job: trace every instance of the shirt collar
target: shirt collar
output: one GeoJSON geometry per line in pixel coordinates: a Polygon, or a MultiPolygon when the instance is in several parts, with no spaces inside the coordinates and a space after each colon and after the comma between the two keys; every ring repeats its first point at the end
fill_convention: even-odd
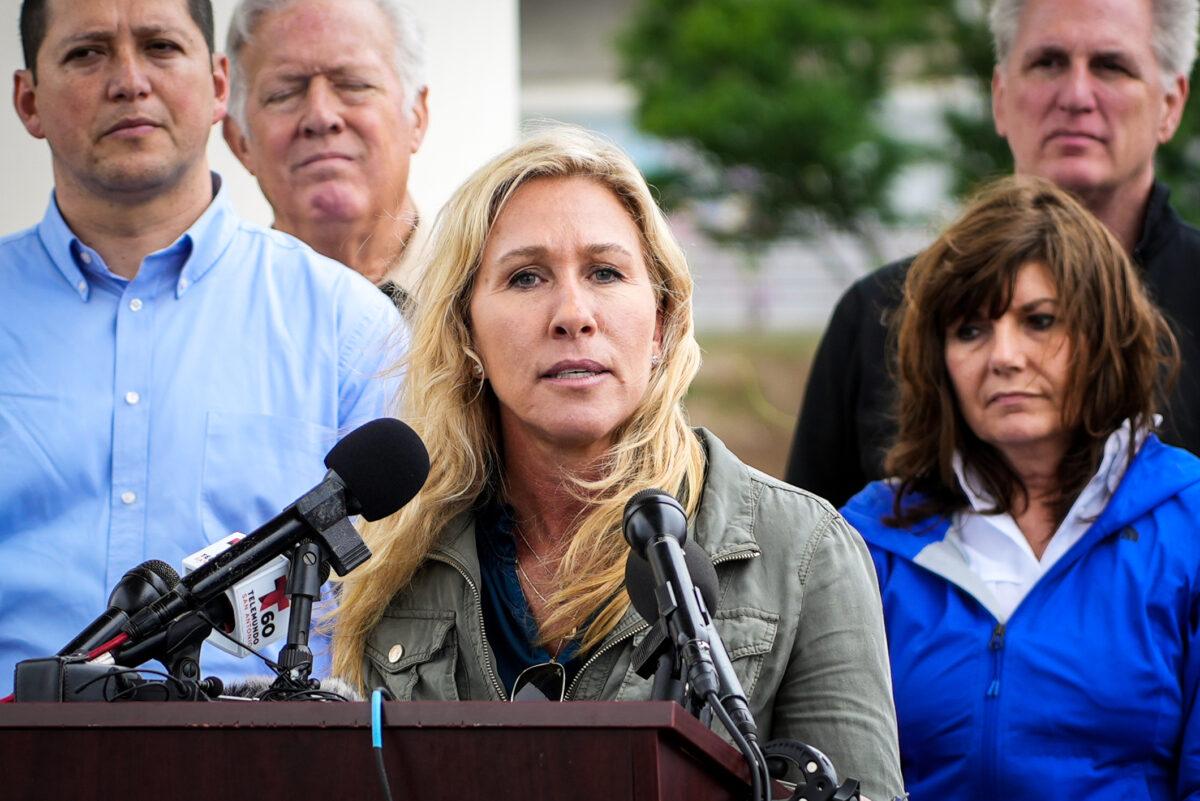
{"type": "Polygon", "coordinates": [[[1146,205],[1140,236],[1132,254],[1134,261],[1141,266],[1150,258],[1174,235],[1178,228],[1178,216],[1169,204],[1170,189],[1164,184],[1155,180],[1146,205]]]}
{"type": "MultiPolygon", "coordinates": [[[[177,299],[209,272],[232,242],[234,232],[240,223],[232,207],[219,175],[212,173],[213,199],[200,217],[171,245],[149,256],[177,257],[183,260],[175,282],[175,294],[177,299]]],[[[58,207],[56,193],[52,192],[46,213],[37,227],[38,235],[56,268],[85,303],[89,299],[92,282],[123,281],[112,274],[100,263],[99,255],[80,240],[70,228],[58,207]]]]}
{"type": "MultiPolygon", "coordinates": [[[[1117,488],[1129,464],[1129,437],[1134,436],[1131,421],[1126,419],[1106,440],[1102,459],[1099,468],[1077,498],[1067,517],[1099,513],[1117,488]]],[[[972,510],[979,514],[985,514],[996,507],[996,501],[984,487],[975,470],[965,465],[960,452],[956,451],[952,458],[953,470],[972,510]]],[[[1136,445],[1139,449],[1151,430],[1144,428],[1138,430],[1136,445]]],[[[1155,415],[1155,425],[1159,425],[1162,417],[1155,415]]]]}

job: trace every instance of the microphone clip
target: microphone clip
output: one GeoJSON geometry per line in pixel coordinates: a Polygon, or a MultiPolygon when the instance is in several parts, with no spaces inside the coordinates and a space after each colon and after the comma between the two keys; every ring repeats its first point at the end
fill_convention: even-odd
{"type": "Polygon", "coordinates": [[[295,512],[313,531],[309,534],[324,546],[324,554],[335,572],[340,576],[344,576],[370,558],[371,554],[358,532],[348,518],[351,511],[347,506],[345,486],[331,470],[325,480],[296,501],[293,506],[295,512]]]}
{"type": "Polygon", "coordinates": [[[648,634],[635,649],[632,658],[632,665],[636,674],[645,679],[653,679],[650,700],[661,701],[675,701],[696,716],[699,712],[691,696],[687,694],[682,679],[677,651],[669,636],[665,622],[660,617],[649,630],[648,634]]]}

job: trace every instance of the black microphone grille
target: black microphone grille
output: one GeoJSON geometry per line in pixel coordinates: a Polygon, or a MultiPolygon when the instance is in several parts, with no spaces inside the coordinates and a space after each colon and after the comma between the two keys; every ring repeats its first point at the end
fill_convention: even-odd
{"type": "MultiPolygon", "coordinates": [[[[626,585],[632,604],[645,621],[652,625],[657,621],[659,614],[657,600],[655,595],[656,583],[651,566],[645,558],[631,550],[627,560],[625,575],[626,585]]],[[[688,541],[683,548],[685,562],[693,583],[699,590],[710,613],[715,613],[719,594],[719,582],[711,560],[703,548],[693,541],[688,541]]]]}
{"type": "Polygon", "coordinates": [[[651,542],[661,537],[672,537],[682,545],[687,541],[687,515],[678,500],[663,490],[652,488],[640,491],[631,497],[624,509],[622,521],[623,532],[626,540],[637,553],[644,555],[651,542]]]}
{"type": "Polygon", "coordinates": [[[640,491],[631,497],[626,503],[624,515],[626,516],[646,502],[652,500],[656,502],[663,502],[683,509],[676,498],[663,490],[656,488],[649,488],[640,491]]]}
{"type": "Polygon", "coordinates": [[[180,583],[180,578],[176,570],[169,564],[161,560],[153,559],[144,562],[129,571],[131,573],[137,572],[142,573],[147,572],[159,577],[171,588],[173,588],[180,583]]]}
{"type": "Polygon", "coordinates": [[[370,522],[386,517],[407,504],[421,489],[429,473],[429,456],[419,436],[406,424],[393,418],[380,418],[369,422],[350,432],[330,450],[325,459],[325,465],[336,473],[345,484],[361,515],[370,522]]]}

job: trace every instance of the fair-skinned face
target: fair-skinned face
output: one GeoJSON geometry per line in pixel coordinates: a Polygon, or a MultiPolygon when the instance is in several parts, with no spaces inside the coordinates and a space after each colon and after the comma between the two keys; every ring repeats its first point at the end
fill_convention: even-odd
{"type": "Polygon", "coordinates": [[[1153,159],[1157,146],[1168,141],[1177,130],[1188,91],[1187,78],[1177,75],[1165,90],[1162,72],[1153,51],[1151,0],[1028,0],[1021,14],[1018,33],[1006,62],[995,69],[993,80],[993,109],[996,131],[1006,139],[1014,157],[1016,173],[1038,175],[1087,199],[1091,196],[1148,192],[1153,179],[1153,159]]]}
{"type": "Polygon", "coordinates": [[[14,77],[14,106],[29,134],[48,141],[52,154],[56,184],[61,192],[75,192],[108,200],[160,196],[200,171],[207,171],[205,153],[210,127],[224,116],[228,84],[225,57],[213,57],[184,0],[51,0],[47,7],[48,27],[37,57],[36,83],[32,70],[19,70],[14,77]]]}
{"type": "Polygon", "coordinates": [[[626,208],[610,190],[591,179],[575,177],[533,179],[519,188],[508,201],[489,234],[470,300],[470,323],[475,346],[498,402],[503,439],[509,451],[564,454],[567,458],[593,458],[611,445],[613,431],[629,419],[644,396],[651,376],[651,360],[661,348],[661,323],[657,299],[643,256],[639,231],[626,208]]]}
{"type": "Polygon", "coordinates": [[[424,89],[414,105],[407,97],[395,66],[395,43],[383,12],[367,0],[302,0],[262,16],[241,56],[246,79],[245,132],[230,118],[223,129],[231,149],[257,179],[276,215],[276,226],[292,232],[309,231],[313,225],[377,220],[382,215],[395,213],[405,201],[410,159],[420,146],[429,119],[424,89]]]}
{"type": "Polygon", "coordinates": [[[1039,464],[1051,470],[1059,463],[1069,443],[1069,432],[1063,422],[1064,397],[1068,381],[1072,352],[1071,339],[1059,314],[1058,293],[1045,266],[1035,261],[1020,268],[1009,307],[997,320],[989,320],[983,312],[951,324],[946,332],[944,357],[958,403],[967,424],[979,439],[994,446],[1020,474],[1022,465],[1039,464]]]}

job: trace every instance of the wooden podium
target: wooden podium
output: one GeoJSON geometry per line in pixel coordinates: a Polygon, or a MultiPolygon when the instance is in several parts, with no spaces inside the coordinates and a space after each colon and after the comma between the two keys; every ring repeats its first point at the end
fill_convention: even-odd
{"type": "MultiPolygon", "coordinates": [[[[268,702],[0,704],[0,799],[7,801],[57,801],[61,799],[256,801],[371,801],[384,798],[371,745],[369,704],[363,703],[268,702]]],[[[486,800],[491,801],[625,801],[745,799],[749,794],[747,769],[740,754],[676,704],[659,702],[490,703],[486,702],[429,703],[409,702],[384,704],[383,750],[394,801],[486,800]]]]}

